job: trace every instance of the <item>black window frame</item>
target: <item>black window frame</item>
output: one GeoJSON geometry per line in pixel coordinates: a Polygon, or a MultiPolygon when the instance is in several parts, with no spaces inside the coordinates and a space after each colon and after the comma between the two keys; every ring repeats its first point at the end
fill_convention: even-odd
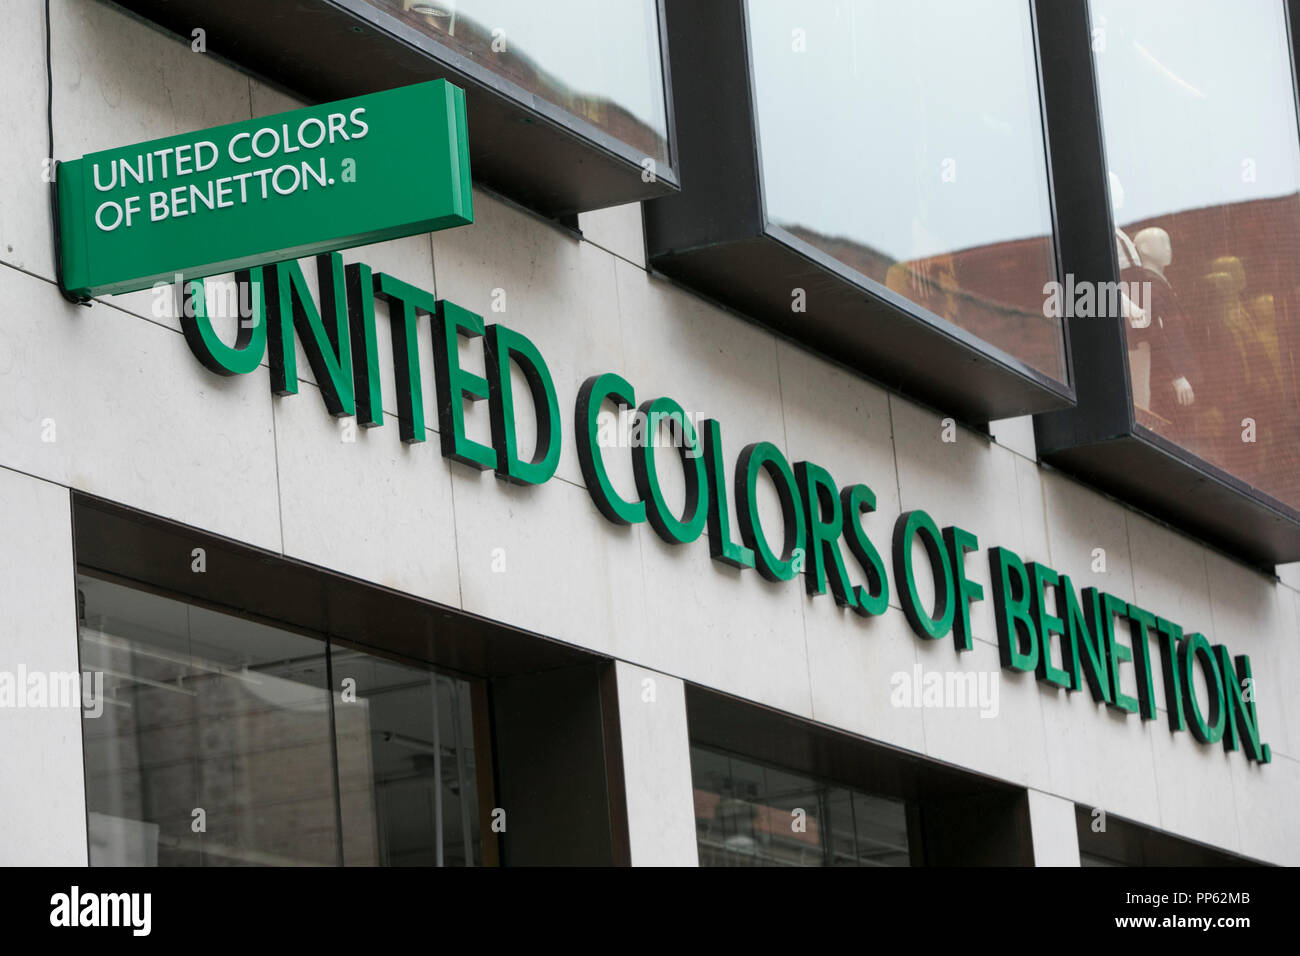
{"type": "MultiPolygon", "coordinates": [[[[935,759],[921,753],[842,730],[696,684],[685,683],[689,747],[713,751],[865,794],[903,802],[907,814],[910,866],[1033,866],[1032,832],[1026,790],[1016,783],[935,759]]],[[[696,783],[692,766],[692,789],[696,783]]]]}
{"type": "MultiPolygon", "coordinates": [[[[767,219],[746,0],[666,0],[669,57],[677,106],[676,127],[686,192],[650,201],[645,206],[647,256],[654,269],[864,374],[893,391],[916,398],[972,424],[1067,407],[1076,400],[1068,318],[1062,317],[1064,380],[1059,381],[843,263],[767,219]],[[796,314],[791,311],[791,289],[809,289],[809,311],[796,314]]],[[[1064,273],[1039,31],[1033,0],[1026,0],[1032,19],[1054,262],[1058,280],[1064,273]]]]}
{"type": "Polygon", "coordinates": [[[1168,866],[1187,867],[1242,868],[1269,865],[1252,858],[1180,835],[1129,820],[1085,804],[1075,804],[1075,817],[1081,866],[1158,867],[1168,866]],[[1100,829],[1096,828],[1099,820],[1103,823],[1100,829]]]}
{"type": "Polygon", "coordinates": [[[656,162],[653,181],[643,179],[643,154],[590,122],[542,98],[364,0],[319,0],[308,9],[298,0],[113,0],[116,4],[190,43],[194,24],[204,26],[208,51],[259,77],[319,103],[444,77],[465,90],[473,180],[553,219],[679,192],[680,186],[664,0],[656,0],[669,163],[656,162]]]}
{"type": "MultiPolygon", "coordinates": [[[[1077,405],[1034,417],[1038,457],[1255,566],[1271,571],[1276,564],[1300,560],[1300,512],[1137,422],[1123,318],[1115,316],[1072,323],[1069,332],[1077,379],[1077,405]]],[[[1036,0],[1044,54],[1046,103],[1055,151],[1064,266],[1078,281],[1117,282],[1119,277],[1098,85],[1092,49],[1092,22],[1087,0],[1036,0]]],[[[1293,96],[1297,88],[1296,38],[1300,33],[1300,2],[1284,0],[1292,65],[1293,96]]]]}

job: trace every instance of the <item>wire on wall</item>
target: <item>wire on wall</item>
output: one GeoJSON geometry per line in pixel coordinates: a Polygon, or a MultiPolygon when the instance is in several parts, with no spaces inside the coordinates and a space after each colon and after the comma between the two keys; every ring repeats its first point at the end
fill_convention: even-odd
{"type": "Polygon", "coordinates": [[[45,43],[45,58],[47,89],[47,137],[46,174],[50,187],[51,218],[56,281],[62,296],[69,302],[89,306],[93,303],[90,298],[77,295],[64,288],[61,244],[62,240],[59,216],[58,189],[57,179],[59,163],[55,160],[54,143],[51,23],[51,0],[45,0],[44,9],[45,43]]]}

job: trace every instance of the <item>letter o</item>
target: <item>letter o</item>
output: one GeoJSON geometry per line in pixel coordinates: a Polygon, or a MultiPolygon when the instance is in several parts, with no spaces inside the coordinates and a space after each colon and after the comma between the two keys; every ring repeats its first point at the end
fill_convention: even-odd
{"type": "Polygon", "coordinates": [[[1208,641],[1201,633],[1194,633],[1186,636],[1179,646],[1178,656],[1181,667],[1184,691],[1183,698],[1184,717],[1191,733],[1201,743],[1211,744],[1221,740],[1225,731],[1226,713],[1222,676],[1208,641]],[[1211,695],[1208,721],[1196,697],[1196,688],[1194,680],[1194,666],[1199,659],[1211,695]]]}
{"type": "Polygon", "coordinates": [[[267,158],[275,154],[280,148],[279,134],[273,127],[263,127],[253,134],[251,145],[253,152],[260,158],[267,158]],[[273,147],[268,151],[264,152],[260,150],[258,144],[263,134],[270,134],[273,141],[273,147]]]}
{"type": "Polygon", "coordinates": [[[300,182],[300,173],[297,166],[290,164],[279,166],[272,175],[272,185],[275,191],[281,195],[290,195],[298,189],[300,182]],[[287,189],[282,189],[279,184],[280,174],[286,171],[290,172],[293,177],[293,184],[287,189]]]}
{"type": "Polygon", "coordinates": [[[951,631],[955,610],[954,579],[940,531],[928,513],[919,509],[902,513],[896,522],[892,542],[892,554],[895,579],[901,583],[899,590],[900,602],[910,625],[917,635],[929,639],[940,639],[951,631]],[[912,554],[912,542],[919,534],[932,569],[935,585],[935,606],[932,612],[927,612],[921,605],[921,601],[916,585],[912,554]]]}
{"type": "Polygon", "coordinates": [[[632,448],[634,472],[638,490],[645,502],[647,519],[662,539],[671,544],[688,543],[697,539],[703,531],[707,521],[708,503],[705,464],[698,437],[684,409],[671,398],[662,397],[642,403],[638,412],[645,422],[644,441],[632,448]],[[664,498],[655,465],[655,443],[659,422],[664,419],[678,422],[683,441],[678,450],[684,471],[686,490],[684,507],[682,516],[674,515],[664,498]]]}
{"type": "Polygon", "coordinates": [[[300,124],[297,131],[297,137],[300,145],[305,148],[309,149],[313,149],[321,145],[327,134],[326,126],[319,118],[309,117],[300,124]],[[313,124],[320,130],[320,137],[314,142],[308,142],[304,137],[304,130],[309,124],[313,124]]]}
{"type": "Polygon", "coordinates": [[[769,581],[789,581],[798,573],[795,567],[795,553],[806,548],[806,530],[804,512],[793,472],[781,451],[769,442],[749,444],[743,449],[737,462],[734,487],[742,541],[754,552],[756,570],[769,581]],[[759,471],[766,471],[773,482],[779,496],[784,528],[782,551],[779,555],[773,552],[762,529],[756,501],[756,487],[759,471]]]}
{"type": "Polygon", "coordinates": [[[96,225],[103,231],[108,232],[114,231],[121,224],[124,214],[121,206],[115,201],[110,200],[101,204],[96,211],[95,216],[96,225]],[[106,207],[111,207],[116,211],[117,215],[116,219],[110,227],[102,223],[101,216],[106,207]]]}

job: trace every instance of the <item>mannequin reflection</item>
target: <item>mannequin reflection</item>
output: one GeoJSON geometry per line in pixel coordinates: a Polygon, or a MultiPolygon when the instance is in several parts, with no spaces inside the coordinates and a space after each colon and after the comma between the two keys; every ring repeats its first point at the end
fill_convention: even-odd
{"type": "Polygon", "coordinates": [[[1248,386],[1261,394],[1269,394],[1281,388],[1280,349],[1277,336],[1273,297],[1266,294],[1247,299],[1247,281],[1244,267],[1240,259],[1234,256],[1221,256],[1211,263],[1210,274],[1219,273],[1229,276],[1230,305],[1226,316],[1247,366],[1248,386]]]}
{"type": "MultiPolygon", "coordinates": [[[[1115,230],[1118,266],[1121,274],[1127,269],[1141,266],[1141,258],[1133,242],[1125,232],[1116,225],[1115,230]]],[[[1143,328],[1150,323],[1144,309],[1131,301],[1126,292],[1121,292],[1121,314],[1133,328],[1143,328]]],[[[1112,221],[1118,222],[1119,214],[1124,204],[1124,191],[1119,178],[1112,170],[1109,174],[1110,196],[1112,208],[1112,221]]]]}
{"type": "Polygon", "coordinates": [[[1198,320],[1205,354],[1213,356],[1212,378],[1201,398],[1210,405],[1202,413],[1201,431],[1210,458],[1233,474],[1251,474],[1251,446],[1237,440],[1237,425],[1247,414],[1258,420],[1261,409],[1253,408],[1249,354],[1249,321],[1240,302],[1239,290],[1245,285],[1239,261],[1224,257],[1212,264],[1212,271],[1204,276],[1198,320]]]}
{"type": "Polygon", "coordinates": [[[1239,474],[1259,474],[1278,460],[1275,443],[1279,424],[1290,415],[1285,394],[1273,296],[1265,294],[1249,297],[1245,266],[1237,256],[1226,255],[1213,259],[1205,282],[1216,292],[1210,312],[1206,348],[1216,357],[1215,377],[1222,383],[1216,390],[1213,403],[1224,411],[1226,443],[1239,474]],[[1257,437],[1250,445],[1237,440],[1235,430],[1247,417],[1255,422],[1257,437]]]}
{"type": "Polygon", "coordinates": [[[1158,227],[1149,227],[1139,231],[1133,241],[1133,247],[1139,259],[1138,263],[1123,271],[1121,277],[1125,283],[1143,283],[1146,323],[1141,325],[1132,322],[1129,336],[1130,348],[1141,347],[1144,343],[1150,354],[1150,410],[1170,421],[1177,421],[1181,410],[1193,405],[1195,394],[1189,377],[1199,377],[1192,371],[1195,352],[1190,343],[1187,317],[1165,273],[1172,260],[1172,245],[1168,232],[1158,227]]]}
{"type": "MultiPolygon", "coordinates": [[[[1116,246],[1116,260],[1121,278],[1125,271],[1141,266],[1140,256],[1132,240],[1118,224],[1124,204],[1125,195],[1121,180],[1112,170],[1108,174],[1109,193],[1116,246]]],[[[1150,343],[1130,341],[1127,351],[1133,405],[1149,409],[1151,402],[1151,362],[1150,343]]],[[[1144,310],[1131,300],[1125,286],[1120,287],[1120,311],[1128,329],[1141,329],[1149,326],[1149,319],[1144,310]]]]}

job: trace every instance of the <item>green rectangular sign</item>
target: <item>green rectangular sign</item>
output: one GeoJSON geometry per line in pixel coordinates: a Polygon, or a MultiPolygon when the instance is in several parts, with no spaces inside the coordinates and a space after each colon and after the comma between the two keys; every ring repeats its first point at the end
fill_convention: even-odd
{"type": "Polygon", "coordinates": [[[135,291],[175,277],[197,278],[470,223],[473,219],[464,92],[443,80],[437,80],[87,155],[59,166],[57,179],[63,282],[66,291],[85,296],[135,291]]]}

